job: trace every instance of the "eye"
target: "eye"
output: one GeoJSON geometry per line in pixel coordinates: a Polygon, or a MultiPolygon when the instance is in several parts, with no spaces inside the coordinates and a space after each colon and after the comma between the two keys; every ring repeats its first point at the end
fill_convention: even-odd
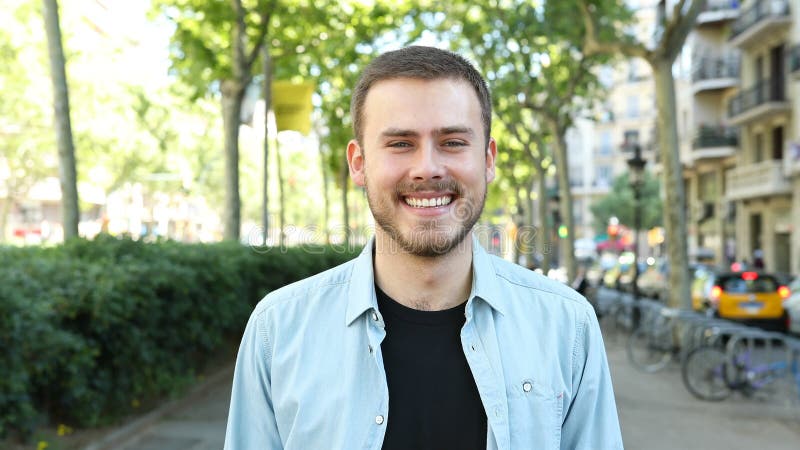
{"type": "Polygon", "coordinates": [[[397,141],[395,142],[391,142],[387,144],[388,147],[397,148],[407,148],[412,146],[410,142],[404,141],[397,141]]]}
{"type": "Polygon", "coordinates": [[[448,140],[443,143],[444,148],[445,147],[449,147],[454,148],[467,146],[469,144],[465,142],[460,140],[448,140]]]}

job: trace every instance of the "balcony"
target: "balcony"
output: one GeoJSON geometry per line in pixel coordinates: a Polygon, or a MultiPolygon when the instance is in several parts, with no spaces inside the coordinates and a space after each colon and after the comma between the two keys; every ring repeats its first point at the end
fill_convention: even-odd
{"type": "Polygon", "coordinates": [[[694,94],[706,91],[710,91],[721,90],[737,86],[739,81],[739,58],[735,56],[713,58],[707,57],[697,59],[693,61],[692,88],[694,94]]]}
{"type": "Polygon", "coordinates": [[[696,26],[705,26],[720,25],[739,17],[739,0],[708,0],[704,9],[698,16],[696,22],[696,26]]]}
{"type": "Polygon", "coordinates": [[[726,196],[727,200],[738,200],[787,194],[791,194],[791,183],[784,175],[783,160],[770,160],[733,168],[726,176],[726,183],[727,187],[726,196]]]}
{"type": "Polygon", "coordinates": [[[777,33],[784,32],[791,27],[792,22],[788,0],[756,0],[752,7],[742,12],[732,26],[730,41],[733,46],[747,48],[763,40],[766,35],[773,35],[777,33]]]}
{"type": "Polygon", "coordinates": [[[609,194],[612,189],[612,182],[604,179],[596,179],[589,183],[577,186],[571,186],[571,193],[575,196],[601,196],[609,194]]]}
{"type": "Polygon", "coordinates": [[[698,129],[698,133],[693,142],[692,160],[696,160],[723,158],[734,155],[738,146],[738,131],[736,128],[720,126],[702,126],[698,129]]]}
{"type": "Polygon", "coordinates": [[[780,77],[776,79],[769,78],[763,79],[752,87],[741,92],[730,101],[728,109],[729,120],[732,124],[737,126],[772,116],[776,114],[788,114],[791,110],[791,104],[787,100],[784,78],[780,77]]]}

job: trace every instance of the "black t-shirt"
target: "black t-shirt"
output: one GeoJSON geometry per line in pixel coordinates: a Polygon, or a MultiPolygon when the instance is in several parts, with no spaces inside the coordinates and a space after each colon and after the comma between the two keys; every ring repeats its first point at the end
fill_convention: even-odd
{"type": "Polygon", "coordinates": [[[420,311],[403,306],[390,298],[376,286],[378,304],[385,323],[386,335],[381,346],[389,393],[389,408],[386,434],[382,450],[438,450],[447,449],[470,450],[486,450],[487,418],[473,377],[462,349],[460,331],[465,321],[465,304],[444,311],[420,311]]]}

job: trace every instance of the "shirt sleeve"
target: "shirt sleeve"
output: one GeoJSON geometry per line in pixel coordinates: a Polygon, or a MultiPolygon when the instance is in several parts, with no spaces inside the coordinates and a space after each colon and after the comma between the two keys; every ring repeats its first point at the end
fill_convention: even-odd
{"type": "Polygon", "coordinates": [[[595,315],[585,308],[578,326],[573,354],[573,397],[562,425],[561,449],[622,449],[623,445],[611,378],[604,346],[598,322],[595,315]]]}
{"type": "Polygon", "coordinates": [[[226,450],[278,450],[283,448],[279,434],[272,400],[270,367],[271,355],[271,347],[265,327],[263,315],[257,309],[250,317],[240,345],[235,368],[224,448],[226,450]]]}

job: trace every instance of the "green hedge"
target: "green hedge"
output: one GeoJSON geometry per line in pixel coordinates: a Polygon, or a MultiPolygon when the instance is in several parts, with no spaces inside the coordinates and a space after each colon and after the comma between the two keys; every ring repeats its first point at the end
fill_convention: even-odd
{"type": "Polygon", "coordinates": [[[93,241],[75,240],[56,248],[0,248],[0,434],[0,438],[11,433],[26,437],[37,427],[49,421],[84,427],[105,424],[131,412],[133,401],[168,395],[187,383],[226,339],[240,335],[254,304],[268,292],[353,258],[356,250],[314,246],[285,249],[253,249],[234,243],[205,244],[151,243],[101,236],[93,241]]]}

